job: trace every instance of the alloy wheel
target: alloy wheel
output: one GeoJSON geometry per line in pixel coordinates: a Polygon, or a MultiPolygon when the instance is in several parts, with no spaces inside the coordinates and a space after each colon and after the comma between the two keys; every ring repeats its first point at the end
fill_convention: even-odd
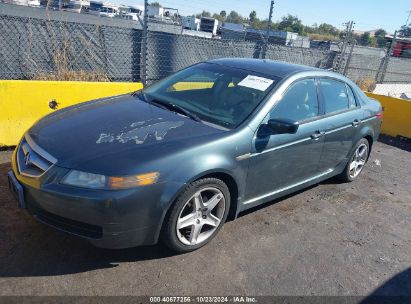
{"type": "Polygon", "coordinates": [[[212,187],[208,187],[198,191],[187,200],[180,213],[177,220],[176,230],[178,239],[185,245],[196,245],[206,241],[212,236],[214,232],[220,225],[222,221],[226,207],[226,203],[224,195],[219,189],[212,187]]]}
{"type": "Polygon", "coordinates": [[[354,154],[349,167],[349,174],[352,179],[356,178],[359,175],[363,168],[366,162],[368,155],[368,148],[366,144],[362,143],[362,144],[358,146],[354,154]]]}

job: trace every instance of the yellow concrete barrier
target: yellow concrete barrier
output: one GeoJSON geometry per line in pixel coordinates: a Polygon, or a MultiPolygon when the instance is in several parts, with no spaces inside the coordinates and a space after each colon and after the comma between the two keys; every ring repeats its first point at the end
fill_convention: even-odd
{"type": "Polygon", "coordinates": [[[366,93],[368,96],[377,100],[380,102],[384,109],[383,114],[383,120],[381,133],[392,136],[401,136],[411,138],[411,101],[391,97],[387,96],[374,94],[370,93],[366,93]]]}
{"type": "MultiPolygon", "coordinates": [[[[0,146],[11,146],[16,145],[23,134],[33,123],[45,115],[55,111],[48,106],[50,101],[55,100],[58,104],[59,109],[78,103],[99,98],[123,94],[141,89],[144,86],[140,83],[93,82],[57,81],[38,81],[0,80],[0,146]]],[[[384,108],[382,133],[393,136],[403,136],[411,139],[411,102],[401,99],[369,93],[365,94],[380,101],[384,108]]],[[[187,89],[187,85],[192,89],[204,88],[204,85],[183,83],[175,90],[182,90],[187,89]]]]}
{"type": "Polygon", "coordinates": [[[59,109],[78,103],[90,100],[111,96],[123,94],[141,89],[143,85],[139,83],[101,82],[52,81],[0,80],[0,146],[11,146],[16,145],[23,134],[34,122],[45,115],[55,111],[48,106],[50,101],[55,100],[58,104],[59,109]]]}

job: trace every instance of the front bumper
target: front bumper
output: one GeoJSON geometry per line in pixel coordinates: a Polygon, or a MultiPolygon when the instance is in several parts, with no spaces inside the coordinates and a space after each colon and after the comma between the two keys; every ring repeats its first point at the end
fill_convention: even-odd
{"type": "Polygon", "coordinates": [[[39,221],[62,231],[85,238],[97,247],[116,249],[145,245],[149,245],[157,243],[162,221],[168,206],[160,201],[164,192],[165,183],[159,183],[154,185],[125,190],[116,191],[84,189],[63,185],[52,181],[55,174],[52,169],[43,180],[37,180],[14,173],[18,172],[14,162],[12,162],[13,171],[9,171],[9,181],[14,179],[17,184],[13,189],[11,185],[11,190],[15,192],[17,188],[21,187],[21,195],[24,201],[19,203],[20,207],[24,207],[39,221]]]}

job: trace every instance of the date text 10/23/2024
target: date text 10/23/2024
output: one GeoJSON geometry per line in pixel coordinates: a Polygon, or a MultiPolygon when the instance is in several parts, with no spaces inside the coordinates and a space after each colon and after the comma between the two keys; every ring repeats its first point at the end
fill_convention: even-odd
{"type": "Polygon", "coordinates": [[[257,303],[256,297],[238,296],[232,296],[228,297],[226,296],[194,296],[196,297],[184,296],[179,297],[177,296],[156,296],[148,298],[150,303],[257,303]]]}

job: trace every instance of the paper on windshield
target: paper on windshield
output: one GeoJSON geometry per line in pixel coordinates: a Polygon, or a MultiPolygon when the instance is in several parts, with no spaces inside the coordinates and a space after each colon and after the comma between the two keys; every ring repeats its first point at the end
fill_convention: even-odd
{"type": "Polygon", "coordinates": [[[274,80],[261,77],[252,75],[249,75],[246,77],[238,83],[238,86],[242,86],[262,91],[265,91],[274,81],[274,80]]]}

